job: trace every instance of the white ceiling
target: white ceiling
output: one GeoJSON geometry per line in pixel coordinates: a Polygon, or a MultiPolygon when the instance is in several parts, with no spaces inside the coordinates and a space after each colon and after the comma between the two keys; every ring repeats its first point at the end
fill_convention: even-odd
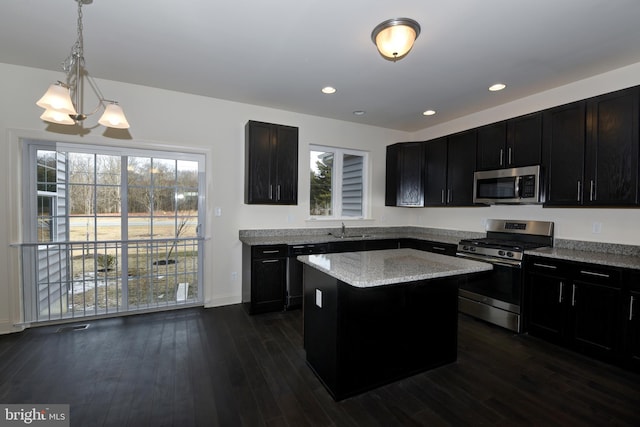
{"type": "MultiPolygon", "coordinates": [[[[155,87],[413,132],[476,111],[640,61],[640,0],[231,0],[95,0],[83,7],[86,69],[95,77],[155,87]],[[421,23],[422,32],[409,56],[395,63],[383,60],[370,39],[371,30],[379,23],[392,17],[409,17],[421,23]],[[507,83],[506,91],[489,93],[487,87],[494,82],[507,83]],[[337,88],[337,93],[325,96],[319,89],[328,84],[337,88]],[[427,118],[420,113],[433,108],[439,113],[427,118]],[[364,116],[354,116],[355,109],[367,111],[364,116]]],[[[76,2],[72,0],[2,0],[0,7],[0,62],[60,71],[60,62],[67,56],[76,36],[76,2]]],[[[122,100],[126,96],[110,93],[106,97],[122,100]]]]}

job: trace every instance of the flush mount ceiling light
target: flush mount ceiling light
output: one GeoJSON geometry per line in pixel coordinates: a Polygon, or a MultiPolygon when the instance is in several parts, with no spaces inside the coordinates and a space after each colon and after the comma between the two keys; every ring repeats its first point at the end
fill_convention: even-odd
{"type": "Polygon", "coordinates": [[[329,86],[327,86],[321,89],[321,91],[325,94],[333,94],[337,91],[336,88],[329,86]]]}
{"type": "Polygon", "coordinates": [[[62,68],[67,76],[65,82],[60,81],[51,85],[45,94],[35,103],[46,110],[39,118],[48,122],[66,125],[72,125],[81,123],[89,116],[104,108],[104,112],[98,122],[105,127],[124,129],[129,128],[129,124],[121,108],[116,101],[105,99],[99,89],[95,81],[91,79],[85,66],[83,43],[82,5],[92,3],[93,0],[74,0],[78,3],[77,14],[77,39],[72,47],[69,56],[62,62],[62,68]],[[82,96],[84,92],[84,80],[85,76],[98,99],[98,104],[92,112],[82,113],[83,105],[82,96]],[[73,93],[74,99],[70,98],[73,93]]]}
{"type": "Polygon", "coordinates": [[[435,115],[437,111],[429,109],[431,110],[427,110],[422,113],[424,116],[428,116],[435,115]]]}
{"type": "Polygon", "coordinates": [[[506,88],[506,85],[501,83],[498,83],[494,84],[489,87],[489,91],[495,92],[498,91],[502,90],[506,88]]]}
{"type": "Polygon", "coordinates": [[[381,55],[386,59],[394,62],[404,57],[411,49],[420,32],[420,25],[414,20],[407,18],[394,18],[385,21],[377,25],[374,29],[371,35],[372,41],[377,47],[381,55]]]}

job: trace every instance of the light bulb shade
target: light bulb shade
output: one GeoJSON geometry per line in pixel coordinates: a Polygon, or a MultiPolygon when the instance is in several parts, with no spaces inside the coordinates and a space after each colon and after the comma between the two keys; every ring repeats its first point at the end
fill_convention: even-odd
{"type": "Polygon", "coordinates": [[[39,117],[43,120],[52,123],[66,125],[74,125],[75,121],[67,113],[52,109],[46,109],[44,113],[39,117]]]}
{"type": "Polygon", "coordinates": [[[110,103],[106,105],[105,111],[101,117],[98,122],[102,125],[106,127],[116,128],[121,129],[127,129],[130,127],[128,122],[121,107],[117,104],[113,103],[110,103]]]}
{"type": "Polygon", "coordinates": [[[387,59],[394,61],[403,57],[411,50],[415,41],[420,33],[420,25],[414,20],[407,18],[395,18],[383,22],[374,28],[371,37],[381,55],[387,59]]]}
{"type": "Polygon", "coordinates": [[[76,115],[77,113],[71,99],[69,89],[59,84],[51,84],[47,91],[35,104],[42,108],[55,110],[62,113],[76,115]]]}

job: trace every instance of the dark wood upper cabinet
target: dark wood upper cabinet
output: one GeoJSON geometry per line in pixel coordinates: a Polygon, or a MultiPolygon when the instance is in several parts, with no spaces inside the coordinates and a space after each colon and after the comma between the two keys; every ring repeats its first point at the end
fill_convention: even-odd
{"type": "Polygon", "coordinates": [[[405,143],[399,143],[387,146],[386,165],[385,205],[390,206],[413,207],[424,207],[424,201],[425,153],[425,143],[421,142],[409,142],[405,143]]]}
{"type": "Polygon", "coordinates": [[[245,204],[274,204],[297,205],[298,181],[298,128],[289,126],[254,121],[249,121],[245,126],[245,204]]]}
{"type": "Polygon", "coordinates": [[[478,134],[477,165],[478,170],[486,170],[537,165],[541,163],[542,125],[542,112],[531,114],[484,126],[477,129],[478,134]]]}
{"type": "Polygon", "coordinates": [[[425,176],[425,206],[473,206],[473,177],[476,161],[476,131],[472,130],[430,141],[425,143],[425,155],[426,159],[425,176]]]}
{"type": "Polygon", "coordinates": [[[477,134],[475,129],[468,131],[452,135],[448,137],[447,155],[447,193],[446,198],[448,206],[473,206],[473,185],[476,162],[476,140],[477,134]]]}
{"type": "Polygon", "coordinates": [[[425,174],[425,206],[446,206],[447,202],[447,163],[448,165],[447,152],[448,144],[447,137],[443,137],[425,143],[425,155],[426,161],[425,174]]]}
{"type": "Polygon", "coordinates": [[[505,159],[507,167],[519,167],[537,165],[541,164],[542,126],[542,113],[540,112],[507,120],[507,138],[505,159]]]}
{"type": "Polygon", "coordinates": [[[543,166],[546,171],[547,183],[546,206],[609,206],[613,207],[634,206],[639,204],[638,186],[639,172],[639,88],[635,87],[580,101],[544,111],[543,166]]]}
{"type": "Polygon", "coordinates": [[[626,206],[638,204],[639,121],[639,87],[614,92],[587,100],[587,128],[585,158],[584,204],[603,206],[626,206]]]}
{"type": "Polygon", "coordinates": [[[477,129],[477,170],[486,170],[499,169],[505,167],[504,157],[505,159],[506,133],[506,120],[481,127],[477,129]]]}
{"type": "Polygon", "coordinates": [[[582,204],[584,175],[584,156],[586,132],[586,101],[572,103],[544,111],[543,126],[543,169],[546,173],[546,206],[569,206],[582,204]]]}

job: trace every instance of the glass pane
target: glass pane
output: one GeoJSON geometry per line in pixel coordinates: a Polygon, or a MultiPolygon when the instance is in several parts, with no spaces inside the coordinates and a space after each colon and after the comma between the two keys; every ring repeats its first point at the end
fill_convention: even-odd
{"type": "Polygon", "coordinates": [[[176,228],[176,232],[175,236],[183,238],[188,237],[197,237],[197,230],[198,220],[197,216],[185,216],[177,218],[176,228]]]}
{"type": "Polygon", "coordinates": [[[310,215],[315,216],[332,216],[332,177],[334,158],[334,153],[330,152],[310,151],[310,215]]]}
{"type": "Polygon", "coordinates": [[[128,174],[127,178],[129,186],[149,186],[151,182],[151,158],[133,157],[129,157],[128,160],[127,170],[128,174]]]}
{"type": "Polygon", "coordinates": [[[362,217],[363,189],[363,176],[364,156],[345,154],[343,158],[342,189],[342,211],[341,215],[347,217],[362,217]]]}
{"type": "Polygon", "coordinates": [[[186,188],[178,188],[176,195],[176,201],[177,209],[179,214],[193,214],[197,212],[198,206],[198,196],[197,187],[193,188],[188,187],[186,188]]]}
{"type": "Polygon", "coordinates": [[[71,184],[68,187],[68,198],[69,211],[71,215],[90,215],[94,214],[95,186],[91,185],[71,184]]]}
{"type": "Polygon", "coordinates": [[[153,208],[153,215],[164,216],[168,214],[172,215],[175,213],[176,197],[176,193],[175,188],[171,187],[165,187],[159,188],[155,187],[157,188],[153,188],[153,200],[152,204],[153,208]]]}
{"type": "Polygon", "coordinates": [[[121,157],[117,156],[101,155],[96,155],[96,178],[97,184],[118,185],[120,184],[121,176],[121,157]]]}
{"type": "Polygon", "coordinates": [[[120,203],[121,205],[120,186],[98,186],[96,189],[96,214],[119,214],[121,211],[120,203]]]}
{"type": "Polygon", "coordinates": [[[128,239],[133,240],[142,240],[151,238],[153,236],[152,223],[150,216],[134,215],[129,215],[128,220],[128,239]]]}
{"type": "Polygon", "coordinates": [[[150,215],[151,211],[151,192],[149,187],[128,187],[128,210],[130,215],[136,215],[141,214],[150,215]]]}
{"type": "Polygon", "coordinates": [[[56,173],[57,168],[56,151],[37,150],[37,190],[47,192],[56,192],[56,182],[57,178],[56,173]]]}
{"type": "Polygon", "coordinates": [[[42,196],[38,196],[37,201],[38,205],[37,222],[37,234],[38,242],[49,242],[53,241],[53,228],[54,224],[53,217],[53,204],[54,198],[49,196],[44,197],[42,196]]]}
{"type": "Polygon", "coordinates": [[[112,241],[121,239],[121,216],[101,216],[96,218],[96,239],[100,241],[112,241]]]}
{"type": "Polygon", "coordinates": [[[95,230],[96,222],[94,216],[73,216],[69,218],[69,240],[75,242],[95,241],[95,230]]]}
{"type": "Polygon", "coordinates": [[[176,160],[158,159],[154,158],[152,161],[152,167],[151,171],[153,176],[152,178],[154,187],[169,186],[174,186],[176,179],[176,160]]]}
{"type": "Polygon", "coordinates": [[[77,153],[68,153],[69,183],[94,184],[95,160],[95,156],[91,154],[77,153]]]}

